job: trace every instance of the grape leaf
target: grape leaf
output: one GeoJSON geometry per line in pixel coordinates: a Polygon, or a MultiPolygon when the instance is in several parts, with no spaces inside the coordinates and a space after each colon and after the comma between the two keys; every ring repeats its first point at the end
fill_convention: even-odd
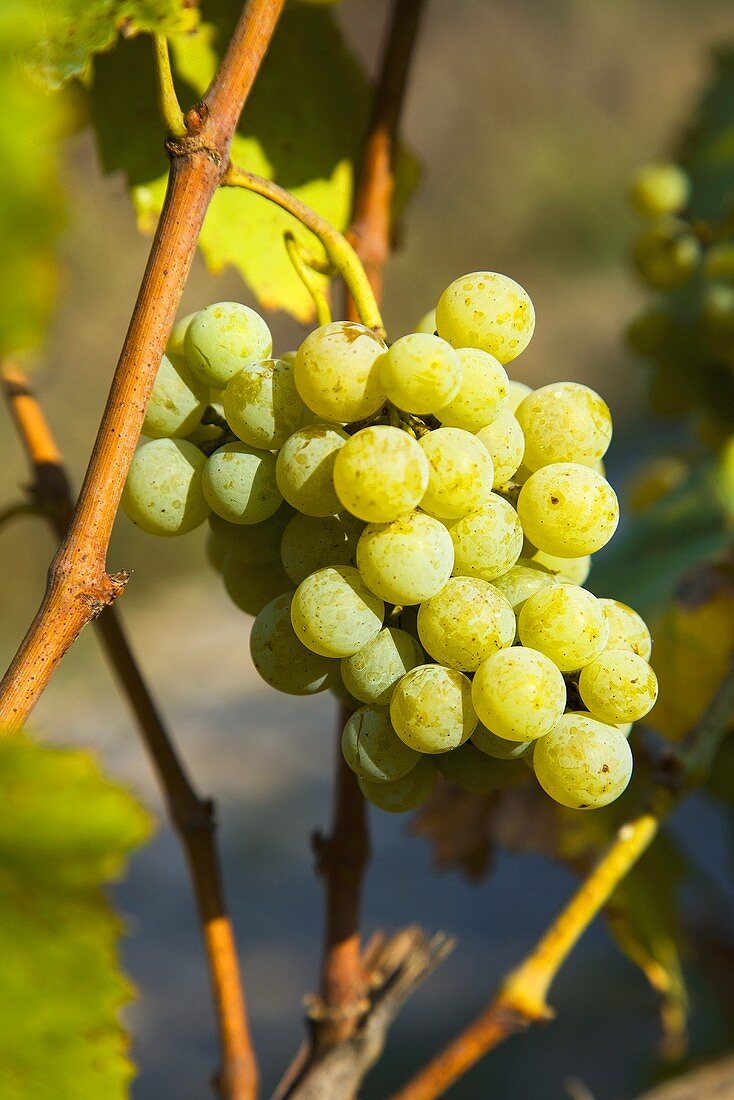
{"type": "Polygon", "coordinates": [[[0,822],[0,938],[3,992],[0,1002],[0,1100],[46,1100],[52,1096],[80,1100],[123,1100],[134,1068],[127,1055],[127,1040],[118,1019],[119,1008],[133,996],[130,984],[120,971],[117,956],[121,924],[104,895],[102,885],[121,874],[127,854],[150,834],[150,817],[128,791],[103,777],[89,753],[42,746],[20,737],[0,740],[0,780],[4,804],[0,822]]]}
{"type": "MultiPolygon", "coordinates": [[[[344,46],[331,12],[293,5],[285,11],[232,143],[232,162],[276,181],[312,206],[338,228],[345,229],[350,216],[356,163],[367,119],[368,87],[362,71],[344,46]]],[[[114,52],[96,58],[89,102],[104,171],[124,170],[131,186],[140,228],[153,230],[166,192],[166,166],[160,127],[151,124],[155,111],[152,65],[146,43],[122,42],[114,52]]],[[[266,200],[237,189],[223,189],[214,196],[199,242],[212,272],[233,264],[266,308],[283,308],[302,321],[310,320],[314,312],[309,295],[293,271],[283,243],[283,232],[289,228],[310,248],[319,249],[312,236],[291,217],[266,200]]],[[[205,20],[193,34],[172,38],[172,56],[180,102],[189,106],[204,94],[241,7],[230,0],[213,0],[204,7],[205,20]]],[[[401,200],[416,170],[404,157],[400,189],[401,200]]]]}

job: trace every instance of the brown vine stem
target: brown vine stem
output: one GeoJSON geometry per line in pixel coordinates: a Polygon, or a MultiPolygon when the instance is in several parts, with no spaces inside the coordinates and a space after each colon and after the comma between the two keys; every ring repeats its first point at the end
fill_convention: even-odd
{"type": "Polygon", "coordinates": [[[67,533],[51,565],[46,593],[40,608],[0,686],[0,726],[9,731],[23,725],[62,657],[84,626],[123,591],[128,575],[107,573],[106,556],[114,520],[160,359],[174,320],[206,210],[227,166],[232,135],[274,31],[285,0],[248,0],[205,100],[186,114],[187,137],[168,140],[171,165],[166,196],[146,268],[86,474],[67,533]]]}
{"type": "MultiPolygon", "coordinates": [[[[114,605],[106,609],[95,624],[104,650],[137,721],[139,732],[163,793],[171,823],[180,838],[185,853],[198,908],[218,1026],[222,1062],[221,1092],[229,1100],[250,1100],[256,1093],[257,1070],[248,1024],[233,928],[227,912],[216,840],[216,825],[213,803],[195,792],[135,659],[114,605]]],[[[31,468],[32,482],[28,489],[36,512],[45,515],[60,541],[64,537],[73,512],[69,482],[62,459],[41,406],[23,372],[5,362],[0,365],[0,383],[31,468]]]]}

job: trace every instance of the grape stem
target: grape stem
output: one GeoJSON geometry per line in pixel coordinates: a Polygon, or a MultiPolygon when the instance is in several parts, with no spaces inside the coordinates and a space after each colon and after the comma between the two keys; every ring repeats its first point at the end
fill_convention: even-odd
{"type": "Polygon", "coordinates": [[[268,199],[292,215],[320,241],[330,263],[344,280],[351,296],[355,302],[362,323],[384,337],[385,331],[377,302],[359,257],[345,236],[334,227],[323,217],[301,200],[274,182],[230,163],[222,179],[222,186],[239,187],[268,199]]]}
{"type": "Polygon", "coordinates": [[[179,139],[184,138],[187,134],[187,129],[183,113],[176,94],[171,67],[168,42],[164,35],[154,34],[152,38],[154,54],[157,99],[160,116],[166,127],[168,138],[179,139]]]}
{"type": "Polygon", "coordinates": [[[296,273],[313,300],[318,326],[330,323],[332,319],[330,304],[318,277],[319,272],[325,273],[331,270],[329,266],[323,264],[303,247],[291,231],[285,231],[284,236],[284,241],[287,252],[296,273]]]}
{"type": "MultiPolygon", "coordinates": [[[[165,800],[168,816],[184,850],[197,906],[220,1036],[224,1082],[230,1082],[225,1096],[249,1098],[239,1067],[252,1056],[234,933],[225,900],[216,837],[216,822],[213,801],[197,795],[140,669],[114,606],[109,606],[95,623],[101,646],[136,719],[137,728],[165,800]]],[[[45,516],[58,539],[64,537],[72,512],[72,500],[67,474],[43,410],[24,373],[5,362],[0,365],[0,384],[31,468],[28,509],[45,516]]]]}

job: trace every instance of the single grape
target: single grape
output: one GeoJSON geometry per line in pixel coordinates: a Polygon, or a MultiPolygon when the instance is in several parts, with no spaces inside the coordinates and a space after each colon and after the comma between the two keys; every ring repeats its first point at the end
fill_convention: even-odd
{"type": "Polygon", "coordinates": [[[308,335],[299,348],[295,363],[295,382],[302,401],[320,418],[339,423],[349,423],[363,419],[375,413],[385,401],[386,394],[380,378],[380,359],[386,350],[386,344],[375,332],[357,322],[337,321],[320,326],[308,335]]]}
{"type": "Polygon", "coordinates": [[[342,506],[358,518],[371,523],[388,523],[405,515],[418,506],[427,488],[429,473],[428,461],[416,440],[395,426],[375,425],[361,430],[351,437],[338,452],[334,466],[333,476],[335,489],[342,506]]]}
{"type": "Polygon", "coordinates": [[[155,379],[142,428],[143,434],[155,438],[185,436],[197,426],[208,403],[208,389],[189,369],[183,357],[163,355],[155,379]]]}
{"type": "Polygon", "coordinates": [[[224,561],[222,576],[226,592],[236,607],[251,616],[257,616],[267,604],[276,597],[285,593],[293,595],[294,585],[279,563],[270,563],[258,565],[247,564],[235,555],[229,554],[224,561]]]}
{"type": "Polygon", "coordinates": [[[434,308],[425,313],[419,322],[415,327],[415,332],[420,333],[424,333],[435,334],[436,328],[436,312],[434,308]]]}
{"type": "Polygon", "coordinates": [[[310,574],[329,565],[355,565],[358,540],[364,528],[362,523],[347,513],[318,517],[296,513],[290,520],[283,533],[280,548],[283,567],[297,585],[310,574]]]}
{"type": "Polygon", "coordinates": [[[544,386],[532,392],[521,402],[515,414],[525,438],[524,465],[532,471],[552,463],[573,462],[592,467],[605,453],[612,438],[612,423],[610,411],[601,397],[588,387],[572,382],[563,382],[544,386]]]}
{"type": "Polygon", "coordinates": [[[528,344],[534,332],[535,316],[532,302],[525,289],[507,275],[491,272],[474,272],[456,279],[443,291],[436,308],[437,329],[439,334],[457,348],[476,348],[491,353],[503,364],[516,358],[528,344]]]}
{"type": "Polygon", "coordinates": [[[458,748],[435,757],[435,765],[445,778],[462,790],[475,794],[486,795],[505,789],[526,778],[527,772],[521,761],[494,759],[478,750],[470,741],[458,748]]]}
{"type": "Polygon", "coordinates": [[[431,413],[447,404],[458,394],[462,380],[462,367],[456,351],[449,343],[432,334],[418,332],[409,334],[395,341],[380,360],[381,380],[388,399],[400,409],[419,415],[431,413]]]}
{"type": "Polygon", "coordinates": [[[625,332],[625,336],[628,346],[640,355],[646,357],[655,358],[669,345],[672,332],[671,317],[669,311],[665,307],[655,304],[645,308],[637,314],[628,325],[625,332]]]}
{"type": "Polygon", "coordinates": [[[195,311],[175,321],[166,345],[166,354],[172,359],[185,356],[185,335],[190,323],[196,315],[195,311]]]}
{"type": "Polygon", "coordinates": [[[300,512],[310,516],[327,517],[339,511],[341,506],[334,489],[333,476],[337,454],[349,438],[340,428],[326,424],[313,424],[300,429],[288,438],[279,451],[276,462],[276,478],[279,489],[285,500],[300,512]]]}
{"type": "Polygon", "coordinates": [[[292,594],[282,594],[273,599],[261,610],[252,626],[250,638],[250,649],[254,666],[263,680],[279,691],[296,695],[305,695],[323,691],[328,687],[333,668],[331,661],[314,653],[300,642],[294,631],[291,620],[292,594]]]}
{"type": "Polygon", "coordinates": [[[230,302],[222,302],[205,307],[192,318],[186,329],[184,340],[185,358],[193,372],[208,385],[223,389],[234,375],[249,363],[268,358],[272,350],[272,336],[266,323],[260,315],[246,305],[230,302]]]}
{"type": "Polygon", "coordinates": [[[343,658],[340,667],[342,680],[347,690],[355,699],[377,706],[388,706],[395,685],[408,671],[424,662],[425,658],[419,642],[404,630],[391,627],[383,629],[366,645],[351,657],[343,658]]]}
{"type": "Polygon", "coordinates": [[[202,478],[202,488],[207,501],[214,512],[229,522],[244,524],[258,523],[273,515],[281,506],[283,499],[276,483],[275,456],[269,451],[258,450],[240,442],[226,444],[214,452],[207,461],[202,478]]]}
{"type": "Polygon", "coordinates": [[[619,507],[615,492],[606,480],[590,468],[573,463],[556,463],[542,468],[530,476],[521,489],[517,506],[524,533],[538,549],[550,554],[568,558],[583,557],[596,551],[606,544],[615,532],[619,518],[619,507]]]}
{"type": "Polygon", "coordinates": [[[494,472],[493,487],[498,487],[510,481],[516,473],[522,463],[525,446],[523,431],[513,413],[506,408],[492,423],[479,430],[476,437],[487,449],[492,459],[494,472]]]}
{"type": "Polygon", "coordinates": [[[489,656],[478,668],[472,686],[472,699],[481,722],[493,733],[510,741],[522,742],[533,741],[546,735],[555,725],[563,713],[566,703],[566,686],[560,671],[548,657],[534,649],[521,646],[514,646],[489,656]]]}
{"type": "Polygon", "coordinates": [[[533,392],[531,387],[524,383],[509,378],[507,386],[507,402],[505,411],[514,413],[521,402],[527,395],[533,392]]]}
{"type": "Polygon", "coordinates": [[[655,674],[645,659],[629,649],[608,649],[582,670],[579,680],[579,692],[586,707],[601,720],[616,723],[635,722],[644,717],[652,708],[657,698],[658,686],[655,674]]]}
{"type": "Polygon", "coordinates": [[[426,758],[421,758],[408,774],[402,778],[391,782],[374,782],[364,779],[358,779],[360,789],[366,800],[384,811],[395,813],[407,812],[416,809],[428,799],[436,784],[437,774],[434,764],[426,758]]]}
{"type": "Polygon", "coordinates": [[[643,619],[634,609],[623,603],[609,599],[599,599],[609,626],[609,636],[606,649],[613,650],[628,649],[648,662],[652,651],[652,641],[649,629],[643,619]]]}
{"type": "Polygon", "coordinates": [[[725,241],[711,245],[707,250],[703,261],[702,272],[706,278],[717,279],[729,279],[734,278],[734,241],[725,241]]]}
{"type": "Polygon", "coordinates": [[[480,579],[468,577],[453,577],[437,595],[421,604],[418,614],[418,633],[424,647],[434,660],[453,669],[473,671],[492,653],[513,643],[516,629],[515,617],[507,600],[494,586],[480,579]]]}
{"type": "Polygon", "coordinates": [[[365,582],[372,591],[386,601],[398,605],[417,604],[434,596],[442,589],[451,575],[454,562],[454,550],[450,534],[440,521],[415,510],[389,523],[368,525],[360,537],[357,549],[357,566],[365,582]]]}
{"type": "Polygon", "coordinates": [[[538,650],[550,658],[562,672],[577,671],[603,652],[609,636],[609,625],[599,600],[591,593],[576,585],[560,583],[536,592],[525,602],[518,619],[519,635],[523,645],[538,650]]]}
{"type": "Polygon", "coordinates": [[[492,457],[486,447],[477,437],[462,429],[442,427],[423,436],[419,443],[429,463],[429,482],[420,506],[423,510],[442,519],[458,518],[481,505],[491,494],[494,478],[492,457]]]}
{"type": "Polygon", "coordinates": [[[519,759],[528,753],[535,741],[524,741],[520,742],[508,740],[493,733],[481,722],[479,722],[471,738],[471,743],[483,753],[491,757],[502,760],[510,760],[519,759]]]}
{"type": "Polygon", "coordinates": [[[532,563],[542,566],[560,580],[579,585],[583,585],[588,577],[591,567],[591,557],[588,555],[576,558],[563,558],[535,549],[531,559],[532,563]]]}
{"type": "Polygon", "coordinates": [[[672,217],[663,217],[650,224],[639,236],[635,244],[632,257],[635,268],[644,281],[656,289],[671,290],[683,286],[692,276],[699,264],[701,256],[701,244],[686,222],[672,217]]]}
{"type": "Polygon", "coordinates": [[[403,778],[416,766],[420,759],[420,753],[406,745],[393,730],[387,709],[364,706],[360,708],[351,715],[344,726],[341,744],[344,757],[351,770],[359,777],[377,783],[390,782],[403,778]]]}
{"type": "Polygon", "coordinates": [[[185,533],[199,526],[209,514],[210,508],[202,490],[202,477],[207,459],[196,446],[187,441],[163,438],[147,442],[137,450],[132,460],[122,496],[122,507],[129,519],[147,533],[163,536],[172,536],[185,533]]]}
{"type": "Polygon", "coordinates": [[[293,365],[279,359],[266,359],[247,365],[230,379],[224,393],[224,413],[229,426],[238,437],[251,446],[266,449],[278,449],[296,431],[314,419],[313,415],[301,399],[296,389],[293,365]]]}
{"type": "Polygon", "coordinates": [[[499,360],[487,352],[472,348],[458,348],[457,353],[462,369],[462,383],[454,399],[435,412],[444,427],[456,427],[475,433],[496,419],[506,406],[508,381],[507,375],[499,360]]]}
{"type": "Polygon", "coordinates": [[[473,576],[490,582],[505,574],[519,558],[523,547],[523,532],[517,512],[507,501],[493,493],[481,506],[450,525],[450,532],[455,552],[454,574],[462,576],[473,576]]]}
{"type": "Polygon", "coordinates": [[[471,699],[471,682],[460,672],[434,664],[425,664],[412,669],[399,682],[393,692],[390,704],[390,716],[395,731],[405,743],[421,752],[430,754],[446,752],[464,743],[471,735],[478,721],[471,699]]]}
{"type": "Polygon", "coordinates": [[[636,212],[645,217],[654,217],[667,214],[677,214],[686,206],[689,199],[691,187],[690,179],[684,170],[674,163],[664,162],[645,165],[636,172],[631,182],[629,195],[631,205],[636,212]]]}
{"type": "Polygon", "coordinates": [[[533,561],[521,557],[508,571],[493,581],[494,586],[500,591],[510,604],[516,615],[520,612],[526,600],[536,592],[557,583],[557,578],[542,565],[533,561]]]}
{"type": "Polygon", "coordinates": [[[309,649],[328,657],[340,657],[351,656],[369,642],[381,629],[384,616],[384,603],[367,588],[357,569],[347,566],[321,568],[301,582],[294,596],[292,608],[293,625],[297,635],[309,649]]]}
{"type": "Polygon", "coordinates": [[[234,524],[225,520],[215,513],[210,514],[208,521],[212,537],[222,548],[225,555],[232,555],[245,565],[265,565],[278,561],[280,553],[280,543],[284,529],[292,514],[291,509],[286,505],[282,505],[275,514],[264,521],[248,525],[234,524]]]}
{"type": "Polygon", "coordinates": [[[549,796],[562,805],[574,809],[598,808],[615,800],[626,788],[632,773],[633,759],[627,740],[619,730],[612,726],[604,724],[583,713],[570,712],[563,715],[553,730],[536,743],[533,755],[533,767],[538,781],[549,796]]]}

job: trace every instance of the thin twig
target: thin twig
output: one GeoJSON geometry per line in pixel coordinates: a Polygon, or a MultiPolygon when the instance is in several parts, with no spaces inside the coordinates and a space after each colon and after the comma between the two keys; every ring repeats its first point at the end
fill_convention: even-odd
{"type": "Polygon", "coordinates": [[[171,69],[168,42],[164,35],[152,35],[155,65],[157,98],[160,115],[166,127],[167,133],[170,138],[182,138],[186,136],[187,130],[182,111],[176,93],[171,69]]]}
{"type": "Polygon", "coordinates": [[[39,510],[32,501],[21,500],[7,505],[0,510],[0,530],[10,523],[15,519],[30,515],[37,515],[39,510]]]}
{"type": "Polygon", "coordinates": [[[300,244],[292,232],[286,231],[284,235],[284,242],[291,263],[296,273],[311,297],[314,304],[316,319],[319,326],[327,324],[332,320],[331,310],[327,295],[318,277],[319,273],[313,258],[300,244]]]}
{"type": "MultiPolygon", "coordinates": [[[[195,792],[135,659],[114,605],[105,610],[95,624],[112,670],[136,718],[139,733],[150,758],[167,807],[169,817],[184,849],[199,913],[219,1031],[222,1065],[221,1092],[229,1100],[248,1100],[256,1094],[256,1069],[246,1012],[233,929],[227,912],[216,842],[216,825],[213,803],[195,792]]],[[[33,480],[29,490],[35,509],[43,512],[60,540],[65,534],[73,508],[67,475],[41,405],[23,372],[5,362],[0,365],[0,383],[30,465],[33,480]]]]}
{"type": "Polygon", "coordinates": [[[51,565],[44,600],[0,686],[0,727],[9,732],[22,727],[61,659],[84,626],[123,592],[128,575],[107,573],[105,561],[115,516],[139,434],[155,376],[181,297],[206,211],[228,163],[232,134],[274,32],[285,0],[248,0],[205,100],[186,114],[187,137],[167,141],[171,164],[166,196],[147,265],[81,491],[67,533],[51,565]]]}

